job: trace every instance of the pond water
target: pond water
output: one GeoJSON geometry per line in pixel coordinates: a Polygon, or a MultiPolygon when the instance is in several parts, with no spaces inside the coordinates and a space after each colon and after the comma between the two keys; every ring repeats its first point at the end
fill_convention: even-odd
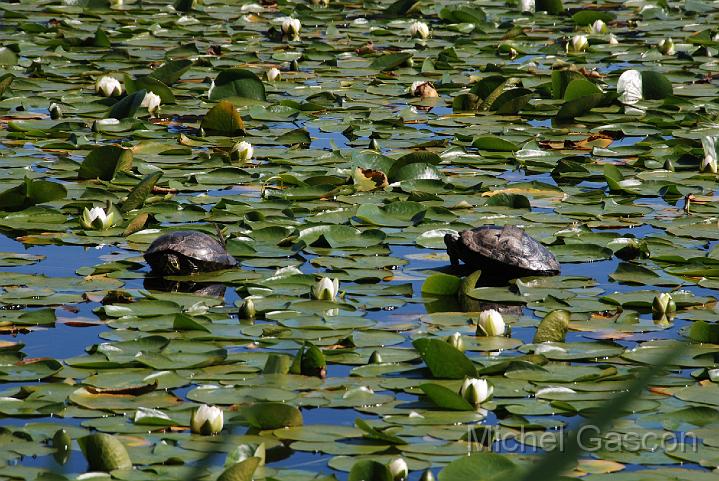
{"type": "Polygon", "coordinates": [[[391,462],[401,457],[409,466],[408,480],[482,481],[498,469],[506,479],[554,479],[561,474],[593,481],[646,479],[707,480],[719,469],[719,313],[715,307],[719,286],[716,129],[714,64],[717,6],[699,1],[661,7],[602,2],[592,5],[537,0],[535,14],[524,13],[515,2],[389,1],[176,2],[95,0],[33,2],[22,0],[2,6],[4,22],[0,53],[0,479],[82,479],[90,471],[109,471],[114,480],[389,480],[391,462]],[[560,275],[498,281],[507,271],[450,266],[443,235],[486,225],[519,225],[561,262],[560,275]],[[221,238],[240,267],[160,280],[141,257],[152,241],[166,232],[191,229],[221,238]],[[581,424],[604,425],[579,454],[553,446],[581,424]],[[220,433],[192,422],[203,403],[223,409],[220,433]],[[213,284],[224,285],[224,296],[202,296],[197,289],[213,284]],[[634,393],[606,414],[602,409],[628,392],[634,393]],[[461,387],[476,377],[476,388],[461,387]]]}

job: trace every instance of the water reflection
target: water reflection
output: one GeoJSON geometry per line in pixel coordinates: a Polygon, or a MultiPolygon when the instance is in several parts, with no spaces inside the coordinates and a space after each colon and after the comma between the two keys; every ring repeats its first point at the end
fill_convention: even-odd
{"type": "Polygon", "coordinates": [[[169,280],[161,277],[147,276],[143,282],[143,286],[146,290],[153,291],[187,293],[200,296],[225,297],[226,287],[224,284],[216,283],[201,283],[189,281],[177,281],[169,280]]]}

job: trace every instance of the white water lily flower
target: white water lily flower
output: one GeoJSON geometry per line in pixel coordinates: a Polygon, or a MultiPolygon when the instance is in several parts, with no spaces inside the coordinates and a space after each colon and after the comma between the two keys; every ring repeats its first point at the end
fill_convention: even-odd
{"type": "Polygon", "coordinates": [[[608,43],[611,45],[618,45],[619,43],[619,41],[617,37],[612,33],[610,33],[608,37],[608,43]]]}
{"type": "Polygon", "coordinates": [[[204,404],[193,411],[191,418],[191,431],[196,434],[210,435],[221,432],[224,424],[223,410],[220,408],[204,404]]]}
{"type": "Polygon", "coordinates": [[[571,394],[576,394],[575,390],[565,387],[546,387],[538,390],[535,394],[535,398],[542,398],[556,394],[564,394],[562,393],[571,394]]]}
{"type": "Polygon", "coordinates": [[[608,32],[608,28],[605,22],[600,19],[597,19],[590,27],[590,33],[595,34],[601,34],[606,33],[608,32]]]}
{"type": "Polygon", "coordinates": [[[526,13],[534,13],[535,11],[535,0],[520,0],[519,4],[520,10],[521,12],[526,13]]]}
{"type": "Polygon", "coordinates": [[[493,393],[493,387],[484,379],[466,378],[462,386],[461,386],[459,394],[472,405],[479,407],[481,404],[490,399],[493,393]]]}
{"type": "Polygon", "coordinates": [[[393,480],[398,481],[407,479],[408,475],[408,466],[406,462],[403,458],[399,457],[394,459],[389,463],[388,467],[393,480]]]}
{"type": "Polygon", "coordinates": [[[95,92],[105,97],[120,96],[123,90],[122,84],[116,78],[109,76],[103,76],[96,81],[95,88],[95,92]]]}
{"type": "Polygon", "coordinates": [[[301,24],[300,20],[289,17],[284,19],[281,27],[282,31],[287,37],[291,37],[295,40],[299,40],[300,36],[301,24]]]}
{"type": "Polygon", "coordinates": [[[331,280],[327,277],[322,277],[312,288],[312,298],[319,300],[323,300],[334,301],[339,290],[339,282],[336,278],[331,280]]]}
{"type": "Polygon", "coordinates": [[[716,146],[717,136],[708,136],[702,138],[702,144],[704,152],[704,157],[701,164],[701,172],[707,172],[716,174],[718,171],[718,163],[716,146]]]}
{"type": "Polygon", "coordinates": [[[84,208],[81,218],[79,220],[82,227],[86,229],[105,230],[111,228],[115,223],[115,213],[111,210],[108,215],[102,207],[94,207],[91,209],[84,208]]]}
{"type": "Polygon", "coordinates": [[[675,48],[674,43],[672,38],[666,38],[659,41],[657,45],[658,50],[664,55],[671,56],[675,54],[675,48]]]}
{"type": "Polygon", "coordinates": [[[483,334],[487,336],[500,336],[504,335],[506,329],[506,325],[501,314],[496,310],[490,309],[481,312],[479,317],[477,330],[479,334],[483,334]]]}
{"type": "Polygon", "coordinates": [[[160,104],[161,104],[161,100],[160,96],[151,91],[146,93],[140,106],[146,108],[150,114],[154,116],[159,110],[160,104]]]}
{"type": "Polygon", "coordinates": [[[416,21],[410,24],[409,31],[411,36],[414,37],[424,39],[428,38],[430,34],[430,30],[428,25],[421,21],[416,21]]]}
{"type": "Polygon", "coordinates": [[[246,141],[242,141],[235,144],[232,149],[230,153],[230,159],[237,161],[247,162],[252,159],[254,153],[254,149],[250,143],[246,141]]]}
{"type": "Polygon", "coordinates": [[[619,95],[620,102],[630,105],[636,104],[638,102],[643,98],[642,95],[643,90],[641,73],[637,70],[632,69],[622,73],[617,82],[617,92],[619,95]]]}
{"type": "Polygon", "coordinates": [[[568,52],[579,53],[585,51],[588,46],[589,46],[589,42],[586,35],[575,35],[567,45],[568,52]]]}
{"type": "Polygon", "coordinates": [[[268,81],[273,82],[278,79],[279,79],[281,75],[281,71],[277,68],[276,67],[272,67],[266,72],[266,76],[268,81]]]}

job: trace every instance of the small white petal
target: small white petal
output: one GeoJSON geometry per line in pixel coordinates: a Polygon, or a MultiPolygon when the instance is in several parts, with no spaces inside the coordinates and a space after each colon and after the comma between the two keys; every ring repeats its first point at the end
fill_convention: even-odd
{"type": "Polygon", "coordinates": [[[631,105],[639,102],[642,98],[642,80],[641,73],[637,70],[632,69],[622,73],[617,82],[617,92],[619,95],[620,102],[631,105]]]}

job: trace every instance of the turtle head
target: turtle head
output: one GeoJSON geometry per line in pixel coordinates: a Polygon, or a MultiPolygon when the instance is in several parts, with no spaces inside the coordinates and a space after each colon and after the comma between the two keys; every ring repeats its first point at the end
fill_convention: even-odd
{"type": "Polygon", "coordinates": [[[459,261],[458,248],[460,247],[461,239],[459,234],[455,232],[451,233],[444,234],[444,242],[446,246],[447,250],[447,254],[449,255],[451,263],[454,266],[458,265],[459,261]]]}
{"type": "Polygon", "coordinates": [[[451,248],[453,247],[459,242],[460,238],[459,234],[455,232],[456,233],[448,233],[444,235],[444,241],[447,248],[451,248]]]}
{"type": "Polygon", "coordinates": [[[164,273],[170,275],[180,273],[182,269],[179,257],[173,254],[167,254],[165,264],[163,268],[164,273]]]}

